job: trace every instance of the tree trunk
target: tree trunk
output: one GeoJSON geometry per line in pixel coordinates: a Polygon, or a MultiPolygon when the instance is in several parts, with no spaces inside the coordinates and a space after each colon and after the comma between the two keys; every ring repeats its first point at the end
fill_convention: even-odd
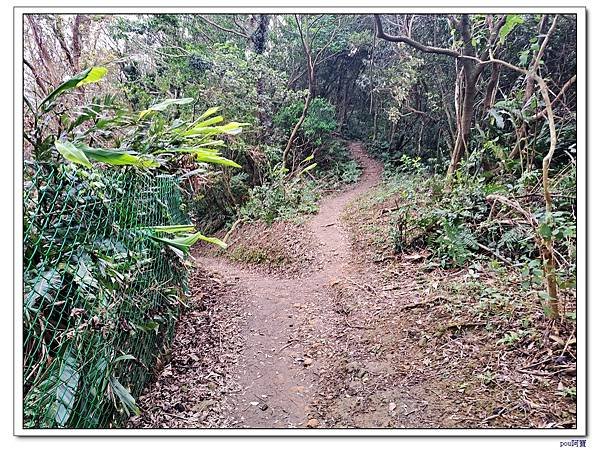
{"type": "Polygon", "coordinates": [[[483,106],[483,115],[485,115],[492,107],[495,103],[495,101],[498,84],[500,72],[500,66],[497,64],[492,64],[490,78],[487,85],[486,94],[483,106]]]}
{"type": "MultiPolygon", "coordinates": [[[[257,106],[256,117],[258,124],[258,139],[260,143],[263,139],[264,135],[264,127],[269,118],[267,117],[266,110],[264,78],[260,73],[256,82],[257,100],[257,106]]],[[[254,54],[261,55],[265,52],[268,29],[269,16],[265,14],[260,14],[258,18],[258,25],[251,37],[254,54]]]]}
{"type": "Polygon", "coordinates": [[[74,20],[72,28],[72,60],[73,66],[76,72],[78,72],[81,70],[80,65],[81,52],[82,48],[81,41],[81,26],[86,18],[86,16],[81,14],[77,14],[74,20]]]}
{"type": "Polygon", "coordinates": [[[288,155],[293,144],[293,142],[298,132],[298,131],[305,119],[312,99],[312,90],[309,88],[309,92],[306,97],[304,105],[303,110],[299,119],[295,125],[291,133],[286,146],[284,150],[282,160],[284,167],[286,167],[288,155]]]}
{"type": "Polygon", "coordinates": [[[391,130],[389,140],[389,146],[390,150],[392,148],[395,135],[396,131],[397,122],[395,121],[393,122],[392,123],[391,130]]]}
{"type": "Polygon", "coordinates": [[[477,77],[473,76],[465,75],[465,84],[460,101],[460,116],[453,150],[450,164],[447,173],[448,177],[452,176],[456,170],[466,151],[470,133],[471,123],[473,116],[476,91],[476,85],[477,77]]]}

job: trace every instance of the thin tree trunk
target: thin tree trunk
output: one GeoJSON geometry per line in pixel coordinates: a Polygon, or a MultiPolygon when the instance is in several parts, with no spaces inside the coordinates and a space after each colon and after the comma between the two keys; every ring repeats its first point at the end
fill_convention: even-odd
{"type": "MultiPolygon", "coordinates": [[[[549,169],[552,158],[556,148],[557,138],[552,104],[549,97],[548,88],[545,82],[541,76],[536,75],[536,79],[546,106],[547,116],[550,134],[550,146],[548,152],[543,160],[542,171],[542,178],[543,190],[547,215],[552,215],[552,200],[550,191],[549,174],[549,169]]],[[[544,271],[546,276],[548,299],[550,314],[550,318],[555,320],[559,315],[559,307],[558,292],[556,276],[556,270],[555,253],[553,247],[553,239],[552,236],[548,238],[543,238],[544,251],[542,253],[542,258],[544,262],[544,271]]]]}
{"type": "Polygon", "coordinates": [[[396,131],[396,128],[397,124],[395,120],[392,124],[391,129],[389,140],[389,148],[392,148],[393,143],[396,131]]]}
{"type": "Polygon", "coordinates": [[[487,86],[485,99],[483,105],[483,114],[485,115],[492,107],[495,103],[496,94],[499,80],[500,70],[500,66],[497,64],[492,64],[491,74],[487,86]]]}
{"type": "MultiPolygon", "coordinates": [[[[257,100],[256,118],[258,123],[258,140],[262,142],[264,135],[264,127],[268,119],[266,112],[267,109],[265,99],[265,94],[264,77],[260,73],[256,82],[257,100]]],[[[269,20],[269,16],[264,14],[260,14],[258,20],[258,25],[251,38],[254,54],[261,55],[265,52],[269,20]]]]}
{"type": "Polygon", "coordinates": [[[26,16],[31,27],[34,39],[36,43],[40,59],[43,65],[51,85],[55,84],[56,81],[54,72],[52,69],[52,64],[51,59],[47,51],[45,44],[42,40],[42,32],[39,25],[34,18],[34,15],[28,14],[26,16]]]}
{"type": "Polygon", "coordinates": [[[465,153],[470,133],[471,123],[473,116],[476,91],[476,78],[472,76],[465,76],[466,81],[460,105],[460,118],[458,124],[455,142],[449,167],[447,173],[448,177],[452,176],[456,170],[465,153]]]}
{"type": "Polygon", "coordinates": [[[74,20],[72,31],[72,54],[73,66],[78,73],[80,71],[81,43],[81,26],[85,18],[85,16],[81,14],[77,14],[74,20]]]}
{"type": "Polygon", "coordinates": [[[287,159],[294,140],[298,132],[306,117],[312,98],[312,93],[310,89],[305,99],[303,110],[299,119],[295,125],[290,135],[286,146],[284,150],[282,159],[284,167],[285,167],[287,163],[287,159]]]}

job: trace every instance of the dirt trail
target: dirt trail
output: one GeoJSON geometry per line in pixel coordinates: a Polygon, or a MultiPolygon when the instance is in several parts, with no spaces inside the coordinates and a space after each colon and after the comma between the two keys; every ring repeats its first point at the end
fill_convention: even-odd
{"type": "MultiPolygon", "coordinates": [[[[228,251],[229,258],[246,245],[249,251],[266,252],[280,265],[242,265],[220,256],[209,258],[207,249],[195,248],[196,269],[192,275],[190,305],[179,319],[172,347],[155,367],[156,377],[138,398],[142,414],[131,419],[128,426],[138,428],[303,428],[523,428],[572,427],[577,413],[573,401],[557,394],[557,386],[575,385],[574,377],[546,356],[548,351],[563,355],[574,332],[566,328],[562,333],[565,342],[524,341],[521,346],[498,346],[498,340],[514,332],[515,301],[489,303],[493,308],[482,310],[482,297],[475,291],[458,288],[473,281],[464,270],[424,269],[422,253],[407,254],[384,263],[392,251],[389,241],[380,238],[390,226],[389,208],[397,205],[395,197],[371,205],[382,167],[367,156],[360,144],[350,143],[350,149],[363,168],[361,181],[321,201],[320,212],[305,224],[292,227],[251,227],[238,233],[228,251]],[[281,265],[278,258],[282,249],[295,249],[281,265]],[[541,384],[535,378],[550,379],[553,370],[560,378],[541,384]],[[543,373],[542,364],[552,364],[543,373]]],[[[506,277],[485,272],[481,287],[505,289],[506,277]]],[[[531,318],[531,308],[524,303],[516,310],[531,318]]]]}
{"type": "Polygon", "coordinates": [[[240,392],[227,398],[236,426],[258,428],[316,426],[309,416],[310,404],[315,393],[319,367],[327,364],[327,360],[320,360],[308,343],[326,335],[325,328],[329,325],[313,311],[333,307],[333,286],[350,273],[351,257],[350,241],[341,221],[341,216],[347,204],[376,184],[380,177],[381,165],[369,157],[360,143],[350,143],[349,148],[362,167],[363,174],[359,182],[339,194],[328,197],[322,201],[319,213],[307,224],[316,237],[319,250],[316,264],[320,269],[306,278],[290,279],[260,273],[237,265],[221,258],[197,257],[199,264],[234,282],[246,315],[242,333],[245,343],[236,365],[233,377],[241,388],[240,392]]]}

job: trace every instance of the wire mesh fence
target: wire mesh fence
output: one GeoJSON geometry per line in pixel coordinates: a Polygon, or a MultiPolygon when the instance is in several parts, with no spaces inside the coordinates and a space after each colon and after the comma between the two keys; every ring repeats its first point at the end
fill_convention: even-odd
{"type": "Polygon", "coordinates": [[[24,428],[102,428],[119,426],[127,416],[137,411],[135,399],[141,392],[159,355],[167,349],[171,340],[187,278],[185,266],[177,255],[149,237],[148,226],[184,224],[190,222],[182,207],[181,194],[176,177],[149,174],[129,168],[112,168],[108,170],[87,170],[68,165],[28,162],[24,171],[24,265],[23,344],[24,428]]]}

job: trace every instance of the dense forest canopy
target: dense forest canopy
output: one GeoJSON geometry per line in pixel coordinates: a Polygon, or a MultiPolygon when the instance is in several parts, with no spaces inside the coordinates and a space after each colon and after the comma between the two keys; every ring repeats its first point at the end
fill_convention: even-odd
{"type": "MultiPolygon", "coordinates": [[[[47,298],[64,294],[66,278],[82,298],[91,299],[92,261],[98,264],[94,288],[101,284],[116,297],[120,293],[103,260],[108,240],[59,242],[76,224],[88,221],[75,205],[90,202],[87,211],[100,221],[115,216],[102,232],[117,230],[123,240],[150,236],[155,247],[127,249],[136,256],[124,276],[120,266],[110,266],[121,280],[131,280],[151,251],[160,260],[166,253],[155,246],[166,244],[171,252],[150,286],[161,286],[161,301],[173,302],[185,278],[183,258],[199,239],[222,247],[239,224],[258,222],[268,225],[295,220],[318,210],[317,199],[358,180],[363,169],[349,152],[347,141],[362,142],[371,156],[383,164],[382,203],[393,198],[395,203],[383,211],[390,223],[372,245],[390,241],[394,258],[415,253],[428,262],[427,270],[463,269],[474,274],[484,264],[516,274],[512,281],[526,298],[533,297],[542,321],[575,320],[576,252],[577,19],[573,14],[25,14],[24,19],[24,146],[26,181],[25,227],[33,246],[26,248],[26,320],[37,340],[24,343],[29,356],[61,354],[65,362],[79,358],[63,348],[73,323],[86,317],[81,306],[66,319],[49,306],[48,320],[57,330],[46,347],[41,318],[47,298]],[[121,211],[106,210],[107,198],[118,198],[129,191],[158,192],[156,199],[148,197],[134,220],[127,200],[118,200],[121,211]],[[64,230],[51,220],[64,224],[65,216],[47,204],[51,196],[73,214],[64,230]],[[166,177],[177,177],[183,200],[165,194],[166,177]],[[65,192],[47,187],[55,179],[72,187],[65,192]],[[69,273],[62,279],[51,263],[69,273]],[[150,188],[141,187],[133,178],[141,177],[150,188]],[[109,172],[117,165],[123,172],[109,172]]],[[[46,370],[33,362],[26,370],[28,401],[45,403],[37,390],[46,370]]],[[[107,381],[129,413],[138,409],[128,390],[113,377],[107,381]]],[[[59,427],[74,422],[69,410],[81,405],[72,400],[48,415],[59,427]]],[[[120,367],[130,359],[107,351],[103,367],[120,367]]],[[[149,320],[137,328],[158,332],[159,321],[149,320]]],[[[98,417],[87,418],[86,426],[101,426],[98,417]]],[[[267,256],[254,254],[237,256],[262,260],[267,256]]],[[[113,328],[126,327],[115,315],[113,328]]],[[[31,412],[31,424],[43,420],[31,412]]]]}

